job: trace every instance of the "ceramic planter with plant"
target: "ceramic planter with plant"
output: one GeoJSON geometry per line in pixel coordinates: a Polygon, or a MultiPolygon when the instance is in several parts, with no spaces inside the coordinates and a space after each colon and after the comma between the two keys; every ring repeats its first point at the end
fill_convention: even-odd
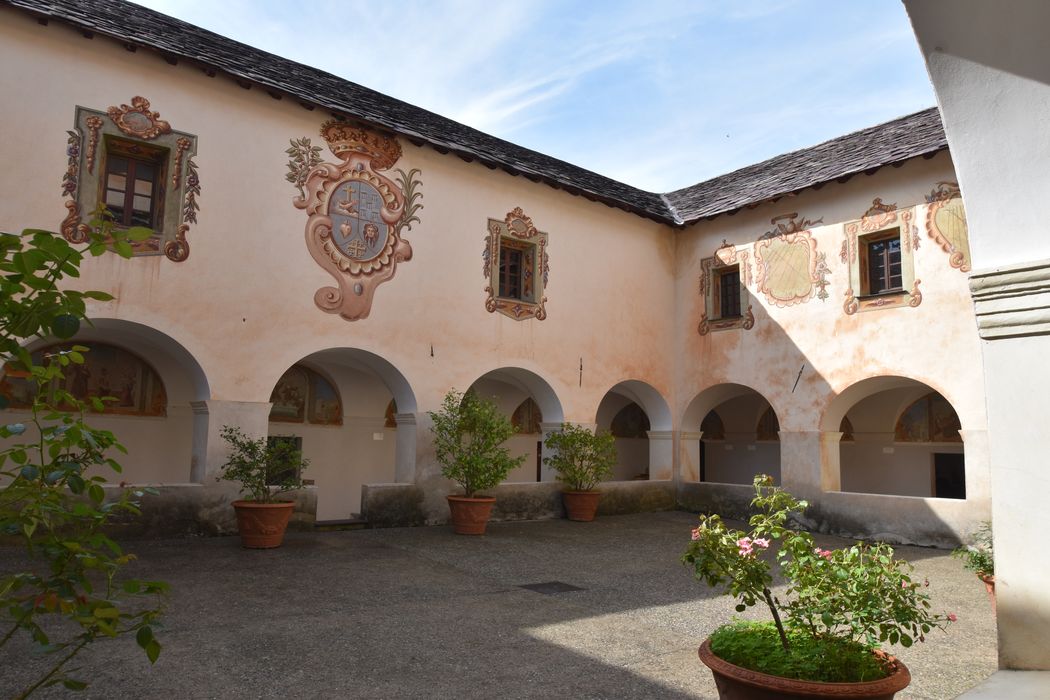
{"type": "Polygon", "coordinates": [[[953,551],[952,556],[962,560],[965,567],[974,572],[979,579],[984,583],[994,611],[995,607],[995,586],[993,536],[991,523],[985,520],[977,530],[972,533],[973,545],[960,547],[953,551]]]}
{"type": "Polygon", "coordinates": [[[521,465],[525,456],[511,457],[503,444],[516,432],[510,420],[500,412],[495,404],[477,397],[473,392],[459,393],[453,389],[444,397],[440,412],[427,412],[433,423],[432,429],[437,460],[442,465],[442,475],[463,487],[463,496],[447,496],[454,532],[460,534],[483,535],[495,501],[493,497],[479,496],[478,492],[493,488],[504,480],[511,470],[521,465]]]}
{"type": "Polygon", "coordinates": [[[593,432],[587,428],[564,422],[559,431],[549,434],[544,445],[553,452],[543,462],[556,471],[558,480],[567,487],[563,494],[563,499],[568,519],[576,521],[592,521],[596,514],[601,493],[595,487],[611,473],[617,457],[614,437],[610,433],[593,432]]]}
{"type": "Polygon", "coordinates": [[[832,551],[818,547],[809,533],[789,528],[789,517],[802,512],[808,505],[773,484],[771,477],[760,475],[755,478],[754,514],[746,531],[729,529],[717,515],[703,516],[681,561],[695,569],[696,578],[738,600],[738,612],[762,602],[770,611],[772,622],[735,622],[718,628],[699,648],[700,659],[712,670],[721,698],[804,698],[837,697],[890,699],[910,682],[910,673],[902,662],[878,650],[883,642],[907,647],[924,640],[931,630],[946,627],[956,616],[931,613],[924,582],[913,581],[911,564],[895,558],[888,544],[860,544],[832,551]],[[775,560],[788,584],[782,598],[772,592],[772,567],[775,560]]]}
{"type": "Polygon", "coordinates": [[[279,496],[303,487],[301,473],[309,464],[291,440],[276,440],[265,438],[251,439],[237,427],[223,426],[219,433],[229,446],[229,456],[218,479],[240,482],[243,499],[233,502],[242,544],[245,548],[272,548],[280,546],[294,507],[294,502],[279,496]]]}

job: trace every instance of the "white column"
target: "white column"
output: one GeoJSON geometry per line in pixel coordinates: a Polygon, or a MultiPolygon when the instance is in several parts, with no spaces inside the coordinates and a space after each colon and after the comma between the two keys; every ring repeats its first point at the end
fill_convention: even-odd
{"type": "Polygon", "coordinates": [[[417,418],[415,413],[396,413],[395,418],[397,426],[395,438],[395,483],[415,483],[417,475],[417,418]]]}
{"type": "Polygon", "coordinates": [[[823,492],[824,451],[822,447],[822,433],[818,431],[800,431],[796,432],[780,431],[780,464],[781,484],[783,488],[797,497],[813,500],[823,492]]]}
{"type": "Polygon", "coordinates": [[[670,431],[655,431],[649,430],[647,434],[649,443],[649,480],[671,480],[673,476],[673,441],[674,433],[670,431]]]}

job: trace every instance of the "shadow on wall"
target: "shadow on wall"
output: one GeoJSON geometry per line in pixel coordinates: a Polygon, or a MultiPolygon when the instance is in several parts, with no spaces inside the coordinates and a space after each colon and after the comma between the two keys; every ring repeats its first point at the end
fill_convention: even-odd
{"type": "MultiPolygon", "coordinates": [[[[746,519],[753,492],[749,485],[756,473],[771,473],[783,486],[812,503],[807,513],[808,526],[817,532],[882,539],[892,542],[952,546],[989,516],[989,504],[980,466],[968,471],[962,461],[963,446],[954,409],[929,384],[913,379],[885,376],[882,366],[856,366],[857,378],[837,390],[811,364],[785,331],[758,305],[754,331],[730,330],[701,337],[697,344],[705,346],[705,357],[718,359],[696,374],[704,386],[686,405],[681,426],[679,503],[684,508],[746,519]],[[840,446],[841,429],[855,419],[851,436],[840,446]],[[754,356],[765,354],[765,362],[754,362],[754,356]],[[750,366],[740,360],[750,356],[750,366]]],[[[908,313],[891,309],[877,313],[908,313]]]]}

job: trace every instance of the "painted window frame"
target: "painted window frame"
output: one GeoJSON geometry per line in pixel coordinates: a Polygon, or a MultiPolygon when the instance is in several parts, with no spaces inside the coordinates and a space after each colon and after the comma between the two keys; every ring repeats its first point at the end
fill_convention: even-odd
{"type": "Polygon", "coordinates": [[[698,327],[698,333],[703,336],[713,331],[720,331],[740,329],[749,330],[755,325],[748,284],[750,276],[749,251],[740,251],[725,242],[714,255],[701,261],[700,290],[703,301],[703,309],[698,327]],[[723,275],[738,273],[739,293],[739,311],[737,315],[723,316],[721,305],[721,282],[723,275]]]}
{"type": "MultiPolygon", "coordinates": [[[[70,199],[65,203],[68,213],[61,226],[62,235],[74,244],[87,242],[94,213],[106,200],[106,179],[109,158],[132,156],[139,160],[154,160],[158,168],[154,189],[152,225],[154,236],[132,243],[133,256],[163,255],[176,263],[188,259],[190,248],[185,236],[197,219],[200,184],[197,167],[193,160],[197,153],[197,136],[176,130],[156,112],[151,110],[149,100],[136,96],[129,105],[112,106],[104,111],[81,106],[75,107],[74,128],[68,132],[67,147],[68,165],[63,181],[63,194],[70,199]],[[148,156],[135,155],[136,150],[148,156]]],[[[123,230],[127,225],[122,222],[115,226],[123,230]]]]}
{"type": "Polygon", "coordinates": [[[842,308],[848,316],[857,313],[890,308],[917,307],[921,302],[920,280],[915,276],[914,255],[918,240],[918,231],[914,224],[914,207],[905,209],[881,211],[861,219],[844,224],[844,238],[841,258],[848,265],[849,283],[842,308]],[[896,236],[900,242],[901,287],[872,293],[868,265],[869,244],[891,239],[896,236]]]}
{"type": "Polygon", "coordinates": [[[498,312],[517,321],[533,318],[542,322],[547,316],[545,292],[549,274],[548,234],[537,230],[532,220],[518,207],[509,212],[503,220],[488,219],[488,232],[483,253],[483,270],[487,281],[485,307],[489,313],[498,312]],[[504,256],[507,249],[520,250],[520,288],[517,295],[504,295],[504,256]]]}

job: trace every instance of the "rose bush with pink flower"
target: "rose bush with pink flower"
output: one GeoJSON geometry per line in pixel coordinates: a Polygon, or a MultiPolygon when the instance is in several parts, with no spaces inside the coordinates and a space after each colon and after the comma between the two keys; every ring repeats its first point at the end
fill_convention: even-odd
{"type": "Polygon", "coordinates": [[[756,493],[751,505],[756,512],[749,520],[749,532],[728,528],[719,515],[703,515],[681,560],[694,568],[696,578],[739,600],[736,610],[740,612],[761,602],[769,609],[781,648],[789,655],[794,641],[806,636],[806,653],[826,641],[869,654],[881,643],[900,644],[906,647],[925,638],[932,629],[946,627],[957,616],[932,613],[926,584],[912,580],[913,567],[907,561],[895,558],[893,549],[884,543],[862,544],[834,550],[817,547],[810,533],[790,527],[791,515],[803,513],[808,504],[774,485],[770,476],[760,475],[753,480],[756,493]],[[789,584],[781,597],[772,593],[774,561],[789,584]],[[761,556],[768,550],[772,556],[761,556]]]}

